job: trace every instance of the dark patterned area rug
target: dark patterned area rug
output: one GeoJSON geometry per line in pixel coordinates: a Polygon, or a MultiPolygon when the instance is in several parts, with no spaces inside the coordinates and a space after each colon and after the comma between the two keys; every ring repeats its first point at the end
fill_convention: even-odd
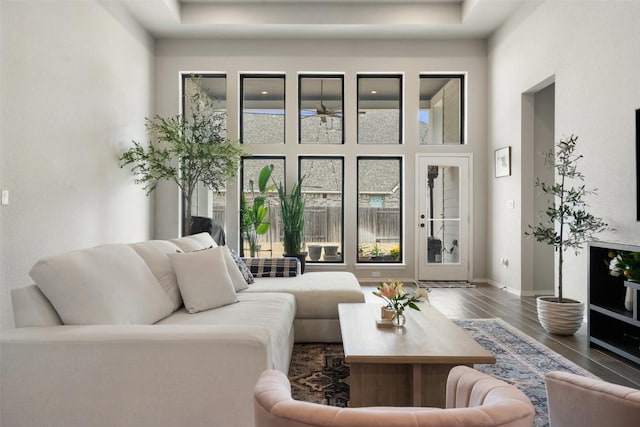
{"type": "Polygon", "coordinates": [[[342,344],[295,344],[288,376],[292,387],[292,397],[297,400],[306,401],[341,407],[347,407],[349,398],[349,367],[345,364],[342,344]]]}
{"type": "MultiPolygon", "coordinates": [[[[466,330],[484,347],[496,355],[496,365],[480,364],[474,368],[513,384],[523,391],[531,401],[536,410],[535,426],[548,426],[548,422],[544,376],[546,372],[554,370],[565,371],[591,377],[595,377],[585,370],[509,325],[500,319],[453,320],[454,322],[466,330]]],[[[295,344],[289,374],[294,399],[342,407],[348,406],[349,392],[349,368],[344,362],[342,344],[295,344]]]]}

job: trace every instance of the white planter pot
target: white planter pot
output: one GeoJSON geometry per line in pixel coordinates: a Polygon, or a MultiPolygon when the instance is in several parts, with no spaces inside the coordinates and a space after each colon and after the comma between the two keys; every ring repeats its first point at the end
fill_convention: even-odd
{"type": "Polygon", "coordinates": [[[556,296],[545,296],[537,298],[537,308],[538,318],[542,326],[548,333],[562,335],[573,335],[581,327],[584,316],[584,303],[565,298],[563,303],[558,303],[556,296]]]}
{"type": "Polygon", "coordinates": [[[633,311],[633,297],[634,289],[630,287],[626,287],[626,291],[625,295],[624,306],[627,311],[633,311]]]}

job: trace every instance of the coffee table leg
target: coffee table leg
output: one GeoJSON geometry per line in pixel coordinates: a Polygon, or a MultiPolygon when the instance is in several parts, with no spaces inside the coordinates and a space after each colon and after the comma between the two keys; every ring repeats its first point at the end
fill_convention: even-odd
{"type": "Polygon", "coordinates": [[[446,404],[446,387],[449,371],[456,365],[444,364],[425,364],[421,365],[414,365],[415,377],[419,377],[419,391],[414,387],[413,406],[422,406],[444,408],[446,404]]]}
{"type": "Polygon", "coordinates": [[[422,386],[423,388],[422,379],[422,365],[414,364],[412,367],[412,406],[417,407],[422,405],[422,386]]]}
{"type": "Polygon", "coordinates": [[[400,364],[372,364],[350,363],[350,407],[377,406],[411,406],[411,366],[400,364]]]}
{"type": "Polygon", "coordinates": [[[405,364],[373,364],[351,363],[350,368],[350,407],[375,406],[423,406],[444,408],[446,403],[446,384],[449,370],[457,365],[447,364],[405,364]]]}

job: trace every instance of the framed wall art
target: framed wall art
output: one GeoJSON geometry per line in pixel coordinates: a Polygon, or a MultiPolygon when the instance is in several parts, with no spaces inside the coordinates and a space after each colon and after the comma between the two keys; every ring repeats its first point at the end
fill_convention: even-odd
{"type": "Polygon", "coordinates": [[[495,177],[503,177],[511,175],[511,148],[512,147],[508,146],[495,150],[495,177]]]}

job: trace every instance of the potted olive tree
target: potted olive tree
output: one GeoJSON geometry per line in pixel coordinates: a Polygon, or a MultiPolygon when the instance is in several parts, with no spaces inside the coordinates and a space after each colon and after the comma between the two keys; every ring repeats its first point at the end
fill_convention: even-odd
{"type": "Polygon", "coordinates": [[[141,183],[148,195],[155,190],[160,181],[172,181],[180,188],[183,197],[185,217],[184,230],[188,233],[191,229],[191,211],[193,195],[199,183],[204,184],[210,190],[219,191],[229,179],[236,175],[240,159],[244,152],[239,143],[225,139],[225,117],[226,113],[216,110],[214,101],[197,80],[194,91],[187,95],[191,113],[189,118],[178,115],[166,118],[156,115],[153,119],[146,118],[146,127],[151,140],[148,144],[142,144],[133,140],[133,146],[123,153],[119,159],[121,167],[131,165],[136,184],[141,183]]]}
{"type": "Polygon", "coordinates": [[[248,240],[251,258],[257,256],[258,250],[258,236],[266,234],[269,229],[270,223],[268,219],[269,211],[267,200],[268,192],[273,186],[267,186],[275,165],[270,164],[262,168],[258,177],[258,193],[256,194],[253,180],[249,180],[249,190],[252,194],[252,200],[250,204],[247,201],[243,190],[241,194],[241,222],[240,224],[242,236],[248,240]]]}
{"type": "Polygon", "coordinates": [[[280,203],[283,233],[284,256],[288,256],[297,257],[300,261],[304,273],[305,261],[307,253],[303,252],[304,226],[304,217],[305,201],[302,192],[302,183],[304,178],[300,178],[292,188],[291,192],[287,194],[286,190],[281,181],[276,187],[280,203]]]}
{"type": "Polygon", "coordinates": [[[529,230],[524,234],[540,242],[553,246],[558,255],[558,295],[537,297],[537,308],[539,321],[545,330],[550,333],[566,335],[572,335],[580,328],[584,314],[584,303],[565,297],[563,293],[563,269],[564,255],[567,250],[572,249],[576,255],[586,242],[593,239],[594,234],[606,230],[607,224],[587,211],[588,206],[584,199],[586,195],[596,195],[596,189],[587,189],[583,184],[572,186],[569,181],[584,181],[584,176],[577,168],[577,163],[583,156],[576,153],[577,136],[573,135],[559,141],[545,156],[545,164],[555,169],[556,181],[550,185],[537,178],[535,186],[550,197],[549,206],[542,213],[543,219],[535,226],[529,225],[529,230]]]}

